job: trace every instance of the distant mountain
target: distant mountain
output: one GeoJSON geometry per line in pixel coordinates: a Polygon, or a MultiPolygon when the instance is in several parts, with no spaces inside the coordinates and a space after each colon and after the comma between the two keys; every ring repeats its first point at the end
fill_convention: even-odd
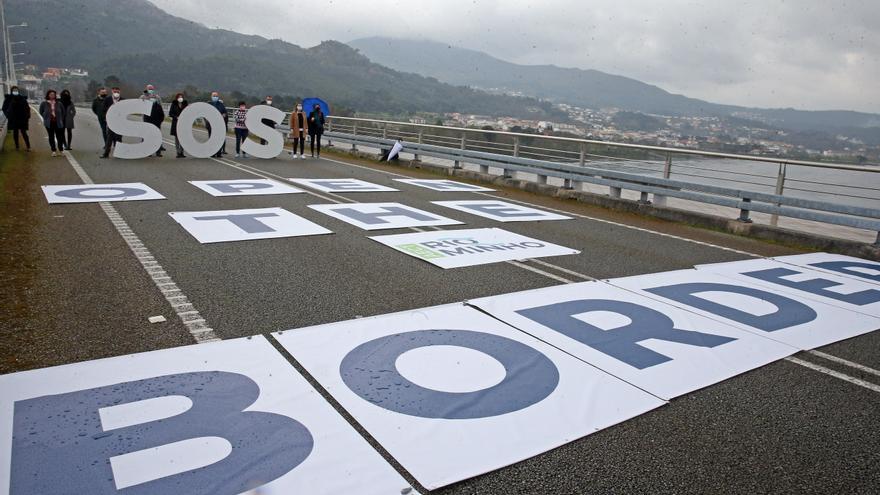
{"type": "Polygon", "coordinates": [[[375,62],[402,71],[406,71],[432,77],[451,84],[509,91],[593,109],[613,107],[625,110],[664,115],[743,115],[782,128],[796,130],[828,130],[832,128],[875,128],[880,134],[880,115],[848,111],[805,111],[790,109],[763,109],[717,104],[670,93],[658,87],[629,78],[597,71],[558,67],[553,65],[520,65],[504,61],[482,52],[460,48],[437,42],[374,37],[355,40],[347,43],[375,62]]]}
{"type": "Polygon", "coordinates": [[[362,111],[398,114],[416,112],[460,112],[540,118],[561,118],[561,114],[548,103],[532,99],[489,94],[410,73],[399,72],[374,63],[345,44],[330,40],[308,50],[283,41],[215,29],[168,14],[146,0],[6,0],[6,20],[11,23],[28,22],[29,28],[14,30],[15,39],[26,41],[28,55],[23,61],[41,66],[87,68],[98,81],[111,74],[134,84],[150,82],[160,85],[165,93],[190,85],[200,88],[256,95],[320,96],[335,104],[362,111]]]}

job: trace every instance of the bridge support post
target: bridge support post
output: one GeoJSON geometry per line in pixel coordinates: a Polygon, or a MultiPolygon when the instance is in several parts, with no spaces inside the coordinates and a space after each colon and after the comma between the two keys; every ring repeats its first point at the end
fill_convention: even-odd
{"type": "Polygon", "coordinates": [[[622,189],[620,187],[610,186],[609,187],[609,193],[610,197],[619,199],[620,198],[621,198],[622,189]]]}
{"type": "Polygon", "coordinates": [[[748,198],[742,198],[742,202],[744,203],[741,208],[739,217],[737,220],[744,223],[752,223],[752,221],[749,217],[750,211],[747,204],[752,201],[748,198]]]}
{"type": "MultiPolygon", "coordinates": [[[[786,174],[786,164],[782,162],[779,166],[775,190],[775,195],[782,195],[784,191],[784,185],[786,174]]],[[[770,223],[773,227],[778,225],[778,214],[772,214],[770,219],[770,223]]],[[[778,203],[775,205],[780,206],[780,204],[778,203]]]]}
{"type": "MultiPolygon", "coordinates": [[[[417,143],[420,145],[423,143],[423,131],[421,128],[418,133],[417,143]]],[[[414,156],[414,161],[421,161],[420,156],[417,152],[414,156]]]]}
{"type": "MultiPolygon", "coordinates": [[[[461,142],[460,147],[461,151],[466,149],[466,135],[463,131],[461,138],[461,142]]],[[[454,160],[454,169],[461,169],[462,167],[462,162],[458,160],[454,160]]]]}
{"type": "MultiPolygon", "coordinates": [[[[663,178],[667,179],[671,177],[672,159],[671,154],[667,153],[663,173],[663,178]]],[[[654,194],[653,198],[655,206],[662,207],[667,207],[667,197],[664,195],[654,194]]]]}
{"type": "MultiPolygon", "coordinates": [[[[515,136],[514,139],[513,157],[519,157],[520,153],[520,145],[519,136],[515,136]]],[[[503,177],[507,178],[511,178],[515,175],[514,171],[507,169],[503,169],[503,177]]]]}
{"type": "Polygon", "coordinates": [[[880,232],[878,232],[877,237],[874,243],[875,246],[880,246],[880,232]]]}
{"type": "Polygon", "coordinates": [[[637,201],[641,204],[651,204],[651,203],[648,198],[648,193],[643,191],[641,192],[640,193],[640,199],[637,201]]]}
{"type": "MultiPolygon", "coordinates": [[[[351,151],[353,152],[357,152],[357,146],[356,142],[352,142],[351,145],[351,151]]],[[[353,126],[353,136],[357,137],[357,122],[355,122],[353,126]]]]}
{"type": "Polygon", "coordinates": [[[542,184],[547,184],[548,178],[548,176],[544,175],[537,175],[537,183],[542,184]]]}

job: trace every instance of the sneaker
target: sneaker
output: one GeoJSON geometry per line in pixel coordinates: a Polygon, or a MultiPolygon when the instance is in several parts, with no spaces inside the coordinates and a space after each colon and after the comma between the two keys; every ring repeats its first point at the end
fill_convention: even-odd
{"type": "Polygon", "coordinates": [[[240,158],[241,157],[239,153],[236,153],[235,156],[236,158],[240,158]]]}
{"type": "Polygon", "coordinates": [[[248,158],[248,157],[247,153],[243,152],[242,153],[242,158],[248,158]]]}
{"type": "Polygon", "coordinates": [[[301,156],[300,154],[300,158],[303,160],[306,160],[306,156],[303,154],[301,156]]]}
{"type": "Polygon", "coordinates": [[[56,152],[54,151],[52,151],[51,156],[54,157],[58,156],[56,152]]]}

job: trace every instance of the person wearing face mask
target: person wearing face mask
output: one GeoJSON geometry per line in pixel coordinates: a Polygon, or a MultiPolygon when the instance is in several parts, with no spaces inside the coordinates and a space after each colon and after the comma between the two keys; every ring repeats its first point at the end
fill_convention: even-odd
{"type": "MultiPolygon", "coordinates": [[[[151,114],[143,116],[143,121],[154,125],[159,128],[161,133],[161,124],[164,119],[164,110],[162,107],[162,102],[160,96],[152,84],[147,84],[140,98],[141,100],[149,102],[152,105],[151,114]],[[159,111],[161,114],[161,119],[157,120],[159,111]],[[159,107],[158,112],[156,107],[157,103],[159,107]]],[[[167,149],[161,144],[156,156],[161,157],[161,153],[167,149]]]]}
{"type": "Polygon", "coordinates": [[[106,112],[104,108],[104,101],[107,97],[107,89],[103,87],[98,90],[96,98],[92,101],[92,110],[98,120],[101,129],[103,144],[106,145],[107,139],[107,133],[106,112]]]}
{"type": "MultiPolygon", "coordinates": [[[[109,158],[111,149],[115,144],[117,142],[121,141],[121,136],[108,128],[103,153],[100,158],[109,158]]],[[[111,96],[104,99],[103,102],[103,114],[106,115],[112,105],[122,100],[121,95],[120,88],[114,86],[111,90],[111,96]]]]}
{"type": "MultiPolygon", "coordinates": [[[[271,128],[276,129],[276,123],[269,119],[261,119],[261,122],[271,128]]],[[[271,106],[273,105],[273,96],[267,96],[260,104],[271,106]]],[[[264,145],[268,142],[266,140],[261,138],[260,141],[261,144],[264,145]]]]}
{"type": "MultiPolygon", "coordinates": [[[[211,101],[208,103],[216,108],[223,118],[226,123],[223,130],[223,134],[226,134],[228,123],[228,112],[220,97],[219,93],[215,91],[211,95],[211,101]]],[[[218,152],[213,157],[219,158],[224,154],[226,154],[226,139],[224,138],[222,146],[218,152]]],[[[209,134],[212,132],[211,125],[206,120],[206,128],[209,134]]]]}
{"type": "Polygon", "coordinates": [[[12,131],[16,151],[20,149],[19,136],[22,136],[27,152],[31,151],[28,133],[29,120],[31,115],[30,105],[28,105],[26,96],[20,94],[18,86],[12,86],[9,94],[4,97],[2,108],[2,112],[6,116],[8,128],[12,131]]]}
{"type": "Polygon", "coordinates": [[[320,105],[315,104],[309,118],[309,126],[308,131],[310,138],[310,144],[311,154],[314,159],[315,155],[315,145],[317,142],[317,157],[320,158],[321,142],[321,137],[324,131],[325,117],[320,105]]]}
{"type": "Polygon", "coordinates": [[[41,104],[39,108],[39,113],[42,119],[48,135],[48,138],[53,157],[58,155],[64,148],[64,108],[60,101],[57,100],[57,92],[51,88],[45,95],[45,99],[41,104]]]}
{"type": "Polygon", "coordinates": [[[302,104],[298,103],[295,108],[290,117],[290,138],[293,142],[293,147],[291,155],[294,160],[299,156],[301,159],[306,160],[304,153],[305,135],[309,133],[309,119],[303,110],[302,104]],[[299,155],[297,155],[297,145],[299,148],[299,155]]]}
{"type": "Polygon", "coordinates": [[[71,150],[72,137],[74,126],[74,120],[76,113],[76,108],[72,100],[71,94],[69,90],[66,89],[61,92],[60,101],[63,107],[63,114],[64,128],[66,131],[66,137],[65,146],[67,150],[71,150]]]}
{"type": "Polygon", "coordinates": [[[242,157],[247,158],[247,154],[241,151],[241,143],[245,141],[248,135],[248,130],[245,123],[246,119],[247,110],[245,102],[241,101],[238,104],[238,108],[234,113],[234,129],[236,141],[235,148],[237,158],[242,157]]]}
{"type": "Polygon", "coordinates": [[[184,151],[177,136],[177,131],[178,119],[183,110],[189,105],[187,101],[182,93],[177,93],[169,108],[169,116],[172,120],[171,129],[170,133],[175,139],[175,145],[177,154],[176,158],[185,158],[184,151]]]}
{"type": "MultiPolygon", "coordinates": [[[[151,103],[151,111],[148,116],[144,116],[144,120],[150,123],[158,128],[161,135],[161,126],[164,121],[165,117],[164,109],[162,107],[156,94],[152,94],[148,99],[151,103]]],[[[165,149],[164,146],[160,146],[156,153],[156,157],[162,157],[162,153],[165,149]]]]}

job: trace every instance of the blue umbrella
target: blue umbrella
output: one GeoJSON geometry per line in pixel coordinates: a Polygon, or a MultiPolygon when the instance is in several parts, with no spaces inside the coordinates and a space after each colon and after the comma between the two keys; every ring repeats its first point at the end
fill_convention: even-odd
{"type": "Polygon", "coordinates": [[[303,99],[303,108],[305,112],[310,113],[312,112],[314,107],[316,104],[320,106],[325,116],[330,116],[330,108],[328,104],[323,100],[319,98],[313,97],[303,99]]]}

